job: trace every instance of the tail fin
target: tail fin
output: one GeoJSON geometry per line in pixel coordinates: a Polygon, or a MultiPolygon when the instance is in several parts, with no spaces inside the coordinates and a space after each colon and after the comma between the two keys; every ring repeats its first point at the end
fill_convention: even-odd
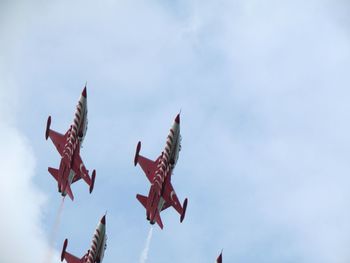
{"type": "MultiPolygon", "coordinates": [[[[136,197],[138,200],[144,207],[145,209],[147,206],[147,202],[148,198],[145,196],[138,194],[137,193],[136,197]]],[[[163,224],[161,219],[160,214],[158,211],[157,214],[155,217],[155,219],[157,223],[160,227],[162,230],[163,228],[163,224]]]]}
{"type": "Polygon", "coordinates": [[[66,190],[66,191],[68,195],[71,199],[73,202],[74,198],[70,185],[67,185],[66,190]]]}
{"type": "Polygon", "coordinates": [[[146,208],[147,206],[147,197],[139,194],[137,194],[136,197],[142,205],[146,208]]]}
{"type": "Polygon", "coordinates": [[[48,170],[50,174],[54,177],[57,182],[59,182],[58,175],[59,170],[51,167],[49,167],[48,170]]]}
{"type": "Polygon", "coordinates": [[[160,214],[158,211],[157,214],[155,218],[157,223],[160,227],[162,230],[163,228],[163,224],[161,219],[160,214]]]}

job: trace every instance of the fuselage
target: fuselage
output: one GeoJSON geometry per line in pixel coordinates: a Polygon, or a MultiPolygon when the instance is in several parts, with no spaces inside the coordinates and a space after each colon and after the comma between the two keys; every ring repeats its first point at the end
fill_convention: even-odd
{"type": "Polygon", "coordinates": [[[173,124],[167,137],[166,144],[164,149],[159,159],[158,160],[157,167],[149,193],[147,201],[147,209],[146,213],[147,217],[151,224],[154,224],[156,215],[161,211],[163,207],[165,202],[162,196],[164,189],[166,183],[171,181],[171,174],[175,167],[179,154],[181,147],[180,122],[180,115],[178,114],[175,119],[173,124]]]}
{"type": "Polygon", "coordinates": [[[66,187],[71,184],[74,178],[75,174],[73,170],[71,169],[76,151],[81,145],[85,137],[87,129],[87,103],[86,88],[84,88],[77,105],[75,115],[73,122],[68,131],[66,140],[61,158],[59,169],[59,178],[61,178],[61,185],[59,185],[59,190],[64,197],[66,194],[66,187]]]}
{"type": "Polygon", "coordinates": [[[93,237],[90,249],[89,249],[87,254],[86,254],[84,262],[89,263],[102,262],[104,256],[104,252],[106,248],[106,226],[105,217],[104,215],[98,224],[93,237]]]}

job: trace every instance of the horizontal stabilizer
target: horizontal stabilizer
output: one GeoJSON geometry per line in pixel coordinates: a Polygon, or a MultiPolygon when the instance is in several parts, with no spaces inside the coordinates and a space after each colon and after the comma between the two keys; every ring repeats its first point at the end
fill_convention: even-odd
{"type": "Polygon", "coordinates": [[[54,168],[49,167],[48,170],[50,174],[54,177],[57,182],[59,182],[58,176],[59,170],[54,168]]]}
{"type": "Polygon", "coordinates": [[[146,208],[147,206],[147,197],[139,194],[137,194],[136,197],[142,205],[146,208]]]}

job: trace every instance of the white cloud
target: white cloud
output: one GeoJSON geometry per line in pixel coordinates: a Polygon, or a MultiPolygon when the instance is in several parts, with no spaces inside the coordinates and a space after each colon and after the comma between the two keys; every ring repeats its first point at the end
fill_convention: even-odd
{"type": "Polygon", "coordinates": [[[41,220],[42,220],[42,211],[46,199],[42,191],[33,183],[33,179],[36,174],[36,160],[30,143],[26,137],[17,127],[19,121],[19,103],[21,99],[20,92],[14,70],[16,66],[16,62],[19,58],[16,49],[22,45],[22,35],[25,17],[20,19],[23,10],[23,4],[16,7],[11,4],[3,3],[0,9],[2,21],[0,28],[0,32],[4,37],[0,44],[0,137],[1,181],[0,208],[2,215],[0,222],[0,229],[1,233],[0,242],[1,249],[0,262],[16,263],[20,263],[24,262],[33,263],[43,262],[45,256],[48,252],[48,245],[41,220]]]}
{"type": "MultiPolygon", "coordinates": [[[[101,205],[110,205],[109,240],[105,261],[113,262],[121,257],[137,260],[137,248],[142,246],[141,230],[147,231],[148,225],[135,225],[145,213],[134,198],[136,191],[128,185],[145,187],[146,178],[140,179],[140,171],[131,167],[135,144],[139,138],[143,138],[143,152],[158,153],[174,114],[182,107],[183,148],[174,177],[174,185],[180,198],[189,197],[189,206],[183,225],[174,211],[164,213],[165,231],[155,229],[149,256],[151,262],[162,262],[170,257],[177,262],[212,262],[223,246],[225,260],[245,262],[347,262],[350,231],[350,215],[347,211],[349,173],[350,126],[347,121],[350,109],[349,96],[350,41],[348,25],[337,15],[350,7],[343,1],[191,1],[162,2],[122,1],[106,1],[96,5],[82,1],[72,3],[57,1],[42,12],[31,11],[35,18],[29,25],[24,46],[13,48],[21,59],[14,71],[18,73],[18,79],[28,107],[20,119],[26,123],[35,121],[35,134],[41,134],[47,113],[64,110],[57,122],[71,115],[72,108],[52,107],[64,99],[67,105],[74,105],[80,86],[88,79],[90,124],[84,151],[87,164],[98,162],[98,179],[94,194],[85,207],[66,209],[64,237],[78,231],[72,240],[84,239],[81,246],[85,249],[90,232],[81,237],[92,226],[74,227],[84,218],[94,221],[91,210],[101,210],[101,205]],[[46,93],[47,98],[38,110],[36,104],[46,93]],[[42,117],[32,121],[28,116],[42,117]]],[[[1,114],[17,108],[5,91],[7,107],[1,114]]],[[[38,155],[44,160],[49,146],[38,155]]],[[[10,84],[15,79],[13,75],[5,81],[10,84]]],[[[38,146],[37,137],[32,136],[33,142],[38,146]]],[[[18,43],[16,35],[11,39],[18,43]]]]}
{"type": "Polygon", "coordinates": [[[197,211],[196,218],[201,225],[212,226],[207,234],[224,242],[226,256],[245,262],[279,262],[283,261],[302,262],[347,262],[350,258],[347,250],[350,216],[346,208],[350,197],[347,190],[349,166],[345,156],[349,156],[349,126],[347,121],[350,108],[347,100],[349,96],[350,40],[346,31],[338,27],[335,16],[327,11],[328,2],[314,3],[294,2],[230,2],[223,1],[219,3],[198,6],[204,13],[198,31],[200,36],[212,28],[217,32],[209,35],[212,51],[226,56],[224,69],[229,71],[227,83],[215,88],[216,94],[207,98],[212,108],[212,112],[202,108],[202,120],[191,123],[191,127],[201,127],[200,133],[196,129],[184,138],[184,150],[180,160],[197,160],[195,167],[186,169],[191,181],[187,190],[204,191],[195,203],[197,211]],[[192,145],[191,154],[186,153],[186,141],[192,145]]]}
{"type": "Polygon", "coordinates": [[[0,208],[2,212],[2,218],[0,226],[1,235],[0,244],[2,248],[0,257],[1,261],[10,263],[29,262],[42,262],[44,256],[48,249],[44,232],[43,233],[41,222],[42,209],[45,199],[41,191],[31,182],[35,172],[35,160],[28,142],[15,128],[7,126],[2,121],[0,135],[2,139],[0,151],[0,157],[2,161],[1,174],[2,188],[0,202],[0,208]]]}

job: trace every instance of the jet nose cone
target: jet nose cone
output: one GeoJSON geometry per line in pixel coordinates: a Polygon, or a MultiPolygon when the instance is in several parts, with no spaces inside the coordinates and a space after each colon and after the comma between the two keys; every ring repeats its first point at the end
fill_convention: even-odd
{"type": "Polygon", "coordinates": [[[105,220],[106,215],[104,215],[101,220],[101,222],[100,220],[101,224],[105,225],[106,223],[106,218],[105,220]]]}
{"type": "Polygon", "coordinates": [[[217,263],[222,263],[222,251],[221,253],[218,257],[217,259],[217,263]]]}
{"type": "Polygon", "coordinates": [[[85,86],[82,92],[82,96],[86,98],[87,96],[86,86],[85,86]]]}
{"type": "Polygon", "coordinates": [[[175,119],[175,121],[178,125],[180,122],[180,114],[178,114],[175,119]]]}

